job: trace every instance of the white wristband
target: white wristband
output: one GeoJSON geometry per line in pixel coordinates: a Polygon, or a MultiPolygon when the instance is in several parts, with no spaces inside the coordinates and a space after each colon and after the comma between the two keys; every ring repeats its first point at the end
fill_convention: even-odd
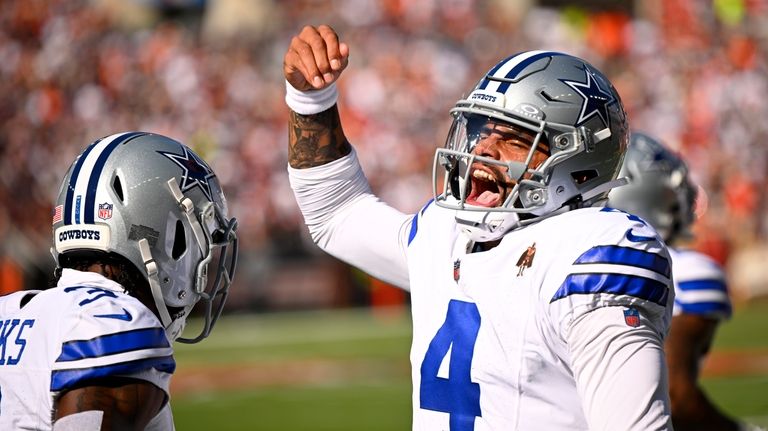
{"type": "Polygon", "coordinates": [[[338,95],[338,91],[335,82],[320,90],[303,91],[297,90],[286,80],[286,93],[285,100],[289,108],[295,112],[302,115],[310,115],[322,112],[330,108],[337,103],[338,95]]]}

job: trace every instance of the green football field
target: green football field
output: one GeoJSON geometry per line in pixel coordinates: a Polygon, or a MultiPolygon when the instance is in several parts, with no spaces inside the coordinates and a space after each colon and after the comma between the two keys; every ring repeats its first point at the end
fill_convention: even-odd
{"type": "MultiPolygon", "coordinates": [[[[354,310],[269,314],[265,315],[225,315],[211,337],[196,346],[176,344],[178,366],[172,387],[174,416],[178,430],[397,430],[410,429],[411,405],[409,360],[410,324],[408,310],[400,309],[378,312],[354,310]]],[[[703,378],[703,384],[710,397],[726,412],[764,426],[768,425],[768,373],[759,372],[754,374],[721,375],[703,378]]],[[[768,304],[738,308],[732,320],[721,326],[713,353],[761,352],[768,359],[768,304]]]]}

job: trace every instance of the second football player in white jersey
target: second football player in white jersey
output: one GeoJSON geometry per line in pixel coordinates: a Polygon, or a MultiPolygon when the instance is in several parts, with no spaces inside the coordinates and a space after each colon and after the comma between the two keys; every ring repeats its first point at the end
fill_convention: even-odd
{"type": "Polygon", "coordinates": [[[123,429],[172,430],[174,426],[170,407],[169,381],[176,367],[171,341],[195,343],[208,336],[223,307],[234,272],[237,255],[236,220],[228,218],[226,202],[218,180],[209,166],[186,146],[165,136],[140,131],[110,135],[92,143],[76,158],[64,178],[56,202],[53,218],[53,254],[56,261],[56,285],[44,290],[23,291],[0,297],[0,430],[90,431],[123,429]],[[196,338],[181,337],[186,320],[195,304],[203,305],[204,327],[196,338]]]}
{"type": "Polygon", "coordinates": [[[674,300],[667,249],[653,229],[636,216],[602,207],[609,189],[622,183],[615,179],[629,138],[627,120],[617,93],[602,73],[579,58],[555,52],[531,51],[508,57],[491,69],[452,111],[454,120],[446,146],[435,155],[435,198],[415,215],[405,215],[381,202],[371,191],[357,159],[342,130],[336,104],[335,81],[348,64],[349,49],[329,26],[305,27],[292,41],[283,61],[289,108],[289,177],[312,238],[328,252],[380,278],[411,291],[413,334],[411,353],[413,385],[413,428],[417,430],[630,430],[667,429],[670,425],[663,347],[674,300]]]}
{"type": "MultiPolygon", "coordinates": [[[[173,430],[173,421],[167,400],[170,396],[169,383],[176,366],[170,341],[157,317],[137,299],[127,294],[121,285],[97,273],[64,269],[57,287],[40,291],[24,291],[0,297],[0,316],[2,324],[2,338],[0,420],[5,429],[26,430],[51,430],[55,402],[62,403],[61,396],[73,390],[94,385],[129,385],[136,382],[134,395],[142,398],[145,406],[164,406],[139,420],[149,422],[145,428],[155,430],[173,430]]],[[[80,429],[102,429],[84,425],[79,423],[80,429]]],[[[130,410],[126,407],[122,413],[129,414],[130,410]]]]}

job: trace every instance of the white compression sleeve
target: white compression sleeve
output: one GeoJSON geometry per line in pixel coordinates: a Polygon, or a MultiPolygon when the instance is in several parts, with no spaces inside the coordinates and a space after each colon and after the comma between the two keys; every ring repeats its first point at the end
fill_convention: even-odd
{"type": "Polygon", "coordinates": [[[631,327],[624,322],[623,307],[602,307],[589,312],[573,323],[566,338],[571,352],[571,364],[584,411],[591,430],[672,430],[668,392],[667,374],[662,340],[658,331],[643,318],[641,326],[631,327]]]}
{"type": "Polygon", "coordinates": [[[92,410],[78,413],[65,416],[55,421],[53,425],[53,431],[100,431],[104,412],[99,410],[92,410]]]}
{"type": "Polygon", "coordinates": [[[407,290],[409,286],[406,256],[407,230],[412,217],[398,211],[382,202],[372,193],[353,149],[349,155],[324,165],[307,169],[296,169],[288,167],[290,183],[313,240],[325,251],[359,268],[373,276],[407,290]]]}

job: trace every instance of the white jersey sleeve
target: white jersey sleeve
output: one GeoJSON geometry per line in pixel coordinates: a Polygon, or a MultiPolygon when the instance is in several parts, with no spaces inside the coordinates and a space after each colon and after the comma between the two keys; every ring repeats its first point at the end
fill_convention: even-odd
{"type": "Polygon", "coordinates": [[[726,276],[721,266],[709,257],[699,252],[691,250],[670,249],[674,271],[674,282],[676,295],[674,305],[674,315],[683,314],[688,314],[717,319],[729,319],[732,313],[732,308],[728,293],[726,276]]]}
{"type": "Polygon", "coordinates": [[[656,430],[671,429],[667,380],[663,347],[660,335],[651,325],[640,324],[636,327],[630,327],[624,322],[623,307],[603,307],[587,313],[571,326],[567,339],[570,350],[573,371],[578,391],[590,430],[656,430]]]}
{"type": "MultiPolygon", "coordinates": [[[[671,428],[667,380],[663,344],[671,319],[671,311],[674,293],[671,287],[671,262],[666,248],[653,229],[634,216],[606,208],[591,215],[591,220],[580,220],[573,224],[584,226],[584,231],[574,236],[570,265],[564,265],[567,273],[550,300],[550,315],[566,341],[578,392],[590,430],[639,430],[671,428]]],[[[584,214],[573,213],[574,219],[584,214]]]]}
{"type": "Polygon", "coordinates": [[[313,239],[324,251],[362,270],[375,277],[407,290],[409,286],[406,253],[408,235],[414,216],[404,214],[382,202],[372,193],[353,149],[350,154],[340,159],[324,165],[307,169],[296,169],[288,167],[289,179],[297,201],[313,239]]]}
{"type": "Polygon", "coordinates": [[[92,379],[114,376],[128,376],[150,381],[168,393],[168,379],[175,369],[173,350],[164,330],[154,314],[136,299],[125,294],[98,287],[86,286],[63,287],[62,296],[68,295],[74,306],[69,307],[69,315],[62,316],[60,331],[61,337],[60,352],[53,363],[50,388],[53,392],[65,390],[92,379]]]}
{"type": "Polygon", "coordinates": [[[599,210],[573,211],[568,214],[572,219],[572,225],[581,226],[581,232],[571,236],[573,243],[562,253],[564,260],[556,269],[548,273],[543,292],[546,297],[555,289],[550,299],[550,315],[563,333],[568,333],[571,324],[587,313],[602,307],[615,306],[628,308],[627,322],[634,321],[635,317],[644,317],[643,321],[657,331],[663,339],[666,335],[671,319],[671,312],[674,296],[672,285],[672,266],[668,250],[653,228],[635,216],[608,207],[599,210]]]}

